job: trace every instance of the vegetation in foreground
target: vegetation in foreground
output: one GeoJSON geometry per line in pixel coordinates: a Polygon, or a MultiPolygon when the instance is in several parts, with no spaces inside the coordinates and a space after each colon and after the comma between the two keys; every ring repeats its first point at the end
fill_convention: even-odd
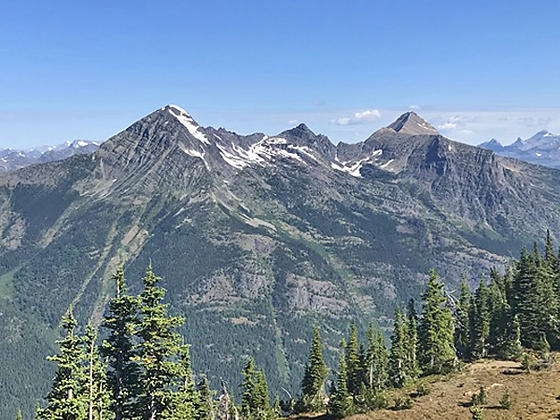
{"type": "MultiPolygon", "coordinates": [[[[97,331],[89,324],[80,336],[71,307],[61,322],[65,335],[58,343],[61,351],[49,359],[57,363],[58,369],[44,407],[37,409],[36,420],[152,419],[273,419],[285,412],[326,411],[329,418],[339,418],[389,407],[388,395],[415,382],[417,378],[453,372],[459,367],[460,361],[491,357],[509,360],[520,359],[522,368],[529,372],[532,365],[531,355],[536,354],[547,364],[551,350],[560,347],[558,330],[560,283],[560,258],[554,254],[550,236],[547,236],[544,257],[535,246],[532,252],[523,251],[520,260],[502,276],[493,269],[488,286],[483,280],[473,296],[464,283],[458,301],[448,296],[433,270],[424,293],[421,314],[417,315],[414,302],[410,301],[405,311],[396,310],[390,348],[386,349],[383,335],[370,326],[365,344],[361,343],[356,326],[352,323],[348,340],[341,342],[340,359],[336,377],[327,394],[326,386],[329,370],[323,358],[320,331],[314,328],[309,359],[302,382],[301,397],[281,404],[277,396],[271,405],[265,373],[249,360],[244,369],[240,404],[235,404],[231,393],[224,386],[217,400],[204,377],[196,384],[190,366],[189,347],[174,330],[184,322],[181,318],[169,316],[163,300],[166,291],[158,285],[159,280],[149,267],[143,280],[144,288],[139,296],[127,295],[122,267],[115,273],[116,295],[111,301],[102,326],[106,329],[107,339],[98,346],[97,331]]],[[[487,401],[486,389],[482,387],[469,401],[472,418],[482,418],[487,401]]],[[[396,411],[413,409],[415,400],[409,395],[396,396],[392,408],[396,411]]],[[[513,405],[510,395],[503,393],[499,405],[504,409],[513,405]]],[[[430,392],[422,384],[415,392],[416,397],[430,392]]]]}

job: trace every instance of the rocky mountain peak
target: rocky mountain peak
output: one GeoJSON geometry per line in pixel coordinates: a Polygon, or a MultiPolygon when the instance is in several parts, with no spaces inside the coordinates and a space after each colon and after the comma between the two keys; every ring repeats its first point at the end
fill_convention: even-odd
{"type": "Polygon", "coordinates": [[[413,135],[431,135],[438,134],[437,130],[432,126],[425,120],[413,111],[409,111],[401,115],[400,117],[387,127],[399,133],[413,135]]]}
{"type": "Polygon", "coordinates": [[[497,140],[497,139],[493,138],[488,141],[482,143],[478,145],[478,147],[490,150],[495,152],[498,151],[502,150],[504,146],[497,140]]]}

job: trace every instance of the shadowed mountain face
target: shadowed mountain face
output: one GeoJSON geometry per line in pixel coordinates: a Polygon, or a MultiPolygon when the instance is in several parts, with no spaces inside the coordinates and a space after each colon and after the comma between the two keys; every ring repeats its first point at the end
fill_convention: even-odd
{"type": "MultiPolygon", "coordinates": [[[[315,134],[304,124],[271,137],[258,133],[243,137],[223,129],[201,128],[185,110],[171,105],[154,112],[105,142],[95,153],[26,168],[0,176],[0,334],[7,339],[0,342],[0,406],[15,407],[18,401],[29,401],[28,412],[33,408],[37,397],[44,394],[53,369],[42,358],[51,351],[57,323],[70,302],[81,320],[99,321],[114,286],[109,282],[111,272],[123,261],[132,290],[138,291],[143,270],[152,259],[155,272],[163,277],[172,311],[187,317],[184,333],[191,344],[194,368],[214,380],[225,379],[232,388],[237,385],[242,364],[250,354],[266,369],[273,389],[295,391],[302,377],[311,324],[324,324],[327,344],[335,346],[351,317],[366,322],[372,319],[386,328],[395,306],[419,295],[430,267],[438,270],[452,292],[463,272],[475,281],[492,266],[503,266],[520,247],[547,230],[560,231],[560,172],[506,158],[444,138],[418,116],[410,112],[361,143],[333,145],[327,137],[315,134]]],[[[327,360],[336,356],[327,346],[327,360]]]]}
{"type": "Polygon", "coordinates": [[[533,136],[527,139],[523,140],[519,138],[512,144],[504,146],[496,139],[492,139],[479,145],[479,147],[491,150],[500,155],[514,158],[535,164],[546,166],[553,168],[560,169],[560,136],[551,133],[545,130],[541,130],[533,136]]]}

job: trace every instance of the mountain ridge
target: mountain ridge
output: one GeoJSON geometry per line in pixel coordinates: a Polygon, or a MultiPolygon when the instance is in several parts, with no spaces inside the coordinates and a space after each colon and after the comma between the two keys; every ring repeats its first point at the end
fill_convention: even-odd
{"type": "Polygon", "coordinates": [[[541,130],[532,136],[526,139],[517,138],[515,142],[505,146],[495,139],[479,144],[479,147],[491,150],[500,155],[517,159],[531,163],[545,166],[560,170],[560,135],[555,135],[547,130],[541,130]]]}
{"type": "MultiPolygon", "coordinates": [[[[458,143],[437,134],[407,134],[406,130],[380,129],[360,143],[336,145],[302,125],[272,136],[259,133],[242,136],[226,130],[200,126],[185,110],[163,106],[104,142],[94,153],[29,167],[0,175],[0,314],[0,333],[9,338],[0,344],[0,352],[5,359],[0,368],[0,405],[6,405],[25,395],[30,402],[40,396],[51,373],[42,356],[51,353],[46,335],[55,335],[60,316],[72,303],[79,321],[99,320],[112,289],[110,277],[115,268],[124,262],[132,293],[138,289],[146,265],[153,260],[154,270],[163,276],[171,312],[188,318],[183,334],[192,346],[196,372],[212,372],[212,382],[238,383],[242,362],[251,355],[272,374],[271,388],[292,387],[294,378],[301,378],[307,349],[305,332],[313,322],[324,326],[327,348],[334,349],[349,319],[376,319],[379,327],[387,329],[395,306],[421,293],[429,268],[437,268],[451,292],[457,285],[463,272],[472,283],[493,266],[503,267],[529,239],[542,237],[545,230],[560,231],[560,172],[496,155],[490,151],[458,143]],[[25,388],[7,366],[36,366],[41,373],[32,388],[25,388]],[[25,351],[24,342],[37,342],[33,354],[25,351]]],[[[334,361],[337,353],[327,349],[326,358],[334,361]]]]}

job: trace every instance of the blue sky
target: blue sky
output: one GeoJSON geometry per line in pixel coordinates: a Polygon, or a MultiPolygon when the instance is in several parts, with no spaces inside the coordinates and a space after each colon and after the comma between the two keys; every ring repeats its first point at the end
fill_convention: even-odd
{"type": "Polygon", "coordinates": [[[0,30],[0,147],[25,147],[42,144],[54,144],[77,138],[104,140],[160,106],[173,102],[188,110],[201,125],[222,126],[241,133],[264,131],[272,135],[303,120],[315,131],[327,134],[335,142],[361,140],[405,111],[414,109],[451,138],[475,144],[494,136],[507,143],[545,128],[560,134],[560,40],[560,1],[349,1],[322,1],[191,1],[3,2],[0,30]]]}

